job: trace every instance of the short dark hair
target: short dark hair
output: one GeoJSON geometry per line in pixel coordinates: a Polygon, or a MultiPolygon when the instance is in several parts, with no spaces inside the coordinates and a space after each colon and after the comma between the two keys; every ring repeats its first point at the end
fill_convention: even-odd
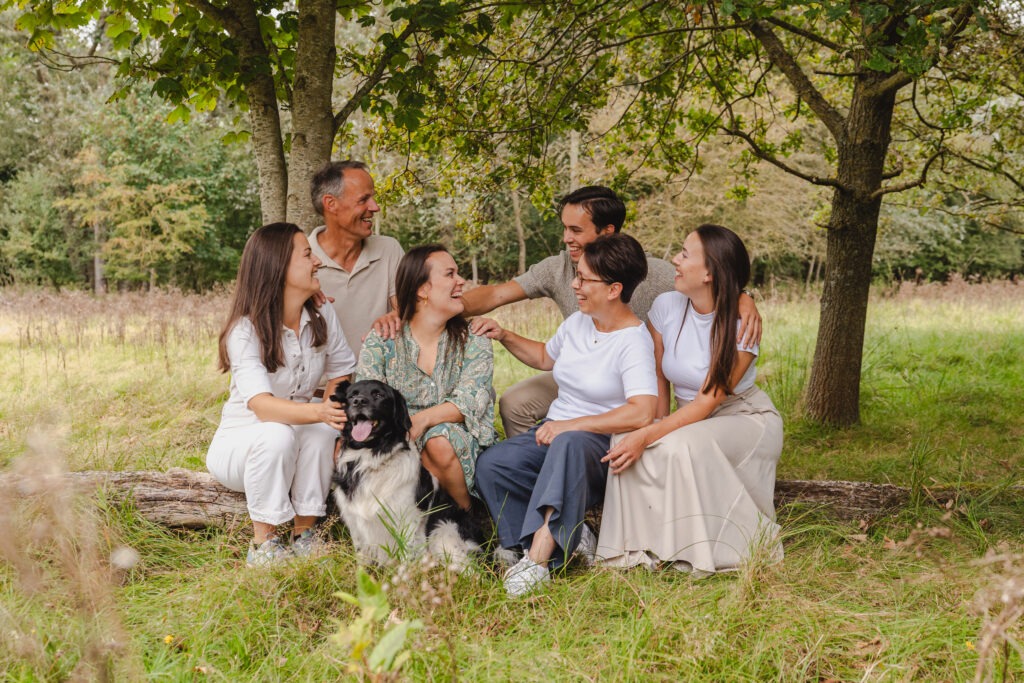
{"type": "Polygon", "coordinates": [[[613,190],[607,187],[595,185],[582,187],[564,196],[559,202],[558,209],[559,215],[568,204],[582,207],[590,216],[596,227],[600,230],[611,224],[617,234],[624,224],[626,213],[626,208],[624,203],[613,190]]]}
{"type": "Polygon", "coordinates": [[[602,235],[584,247],[582,256],[593,273],[607,283],[618,283],[622,285],[621,301],[628,304],[637,286],[646,278],[648,271],[647,257],[638,241],[630,235],[615,233],[608,235],[602,235]]]}
{"type": "Polygon", "coordinates": [[[329,162],[316,171],[311,181],[310,191],[313,207],[319,215],[323,216],[323,197],[328,194],[338,196],[342,194],[344,182],[344,171],[351,169],[365,170],[369,174],[369,168],[363,161],[349,160],[329,162]]]}

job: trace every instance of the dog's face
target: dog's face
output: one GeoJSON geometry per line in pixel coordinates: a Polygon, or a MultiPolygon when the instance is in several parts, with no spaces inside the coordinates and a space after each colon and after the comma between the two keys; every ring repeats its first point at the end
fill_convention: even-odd
{"type": "Polygon", "coordinates": [[[341,433],[346,448],[370,448],[376,453],[390,452],[396,444],[406,440],[406,435],[412,424],[405,399],[400,393],[385,383],[374,380],[364,380],[353,383],[346,381],[339,384],[331,398],[340,403],[346,412],[347,421],[341,433]]]}

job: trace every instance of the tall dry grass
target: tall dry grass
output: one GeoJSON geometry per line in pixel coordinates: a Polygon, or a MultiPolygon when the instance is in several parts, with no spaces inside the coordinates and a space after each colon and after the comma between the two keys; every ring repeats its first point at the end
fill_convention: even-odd
{"type": "Polygon", "coordinates": [[[120,545],[99,514],[91,494],[77,491],[66,477],[60,449],[61,436],[45,426],[31,432],[28,450],[0,479],[0,556],[5,564],[1,580],[3,599],[0,609],[0,648],[9,653],[0,663],[9,680],[35,679],[93,681],[139,680],[144,669],[121,619],[117,591],[120,580],[136,563],[139,555],[133,549],[120,545]]]}
{"type": "MultiPolygon", "coordinates": [[[[919,482],[919,502],[901,517],[870,520],[859,530],[796,511],[783,511],[787,557],[783,564],[753,563],[737,574],[698,581],[666,574],[573,571],[547,593],[525,602],[506,602],[499,580],[487,569],[449,584],[439,605],[416,582],[389,581],[390,598],[404,619],[418,618],[429,624],[409,663],[410,678],[541,679],[555,669],[578,679],[810,680],[1011,680],[1022,675],[1020,586],[1024,584],[1019,507],[998,513],[985,501],[957,502],[955,509],[935,511],[926,489],[947,474],[940,461],[950,443],[963,480],[997,483],[1020,472],[1022,425],[1006,395],[1021,385],[1013,381],[1024,303],[1013,283],[954,283],[879,291],[870,304],[866,372],[869,422],[846,432],[820,430],[789,417],[782,477],[856,475],[919,482]],[[970,421],[946,430],[941,421],[965,412],[970,421]],[[964,394],[951,413],[935,413],[935,408],[964,394]],[[524,656],[553,669],[523,671],[524,656]]],[[[25,478],[0,485],[0,642],[0,677],[17,680],[116,679],[328,680],[342,677],[345,668],[329,648],[326,624],[354,617],[331,593],[353,586],[354,562],[343,540],[328,563],[291,567],[259,575],[245,572],[238,531],[178,534],[150,528],[127,512],[101,511],[67,489],[58,475],[64,469],[203,467],[202,456],[218,421],[228,379],[214,368],[216,335],[227,308],[227,295],[117,294],[99,299],[83,293],[0,292],[0,362],[15,370],[0,380],[0,462],[25,478]],[[138,566],[126,571],[133,558],[123,539],[142,553],[138,566]]],[[[785,411],[795,406],[813,344],[817,302],[804,293],[781,293],[759,302],[766,321],[763,374],[766,388],[785,411]]],[[[503,324],[534,339],[550,337],[561,318],[550,302],[524,302],[497,312],[503,324]]],[[[497,349],[495,387],[500,391],[524,375],[521,365],[497,349]]]]}

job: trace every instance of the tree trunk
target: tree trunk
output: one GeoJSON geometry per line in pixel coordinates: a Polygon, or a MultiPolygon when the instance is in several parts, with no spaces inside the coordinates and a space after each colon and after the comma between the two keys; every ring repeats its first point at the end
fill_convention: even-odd
{"type": "Polygon", "coordinates": [[[859,388],[873,253],[882,196],[873,194],[881,187],[895,100],[895,90],[872,94],[871,87],[886,77],[883,73],[869,72],[861,76],[855,87],[847,120],[845,140],[839,141],[837,170],[840,187],[834,193],[827,235],[824,283],[820,309],[820,320],[813,363],[807,390],[807,413],[812,419],[835,426],[848,426],[859,422],[859,388]]]}
{"type": "Polygon", "coordinates": [[[93,223],[93,233],[95,248],[93,260],[94,292],[97,296],[105,293],[106,289],[104,277],[104,266],[100,250],[102,230],[98,221],[93,223]]]}
{"type": "MultiPolygon", "coordinates": [[[[127,471],[117,472],[89,471],[68,473],[64,476],[83,492],[103,491],[103,500],[118,504],[130,501],[137,514],[144,519],[167,526],[193,528],[220,527],[249,522],[244,494],[227,489],[215,481],[209,473],[175,468],[166,472],[148,471],[127,471]]],[[[777,507],[795,503],[821,508],[838,519],[849,520],[871,519],[908,503],[911,497],[908,489],[890,484],[838,481],[796,481],[776,481],[775,502],[777,507]]],[[[37,475],[27,476],[0,472],[0,488],[9,488],[20,495],[37,490],[41,484],[37,475]]],[[[970,494],[970,490],[960,489],[923,490],[926,497],[942,505],[970,494]]],[[[1011,500],[1022,495],[1021,487],[1013,487],[1004,494],[1011,500]]]]}
{"type": "Polygon", "coordinates": [[[310,181],[316,170],[330,160],[336,130],[332,103],[333,81],[336,56],[335,39],[336,13],[334,0],[303,0],[298,3],[299,20],[292,108],[292,143],[288,166],[287,220],[309,232],[322,222],[312,205],[310,197],[310,181]]]}
{"type": "Polygon", "coordinates": [[[518,268],[517,273],[521,275],[526,272],[526,246],[525,233],[522,218],[519,194],[518,188],[514,188],[511,193],[514,221],[517,239],[518,249],[518,268]]]}
{"type": "Polygon", "coordinates": [[[228,7],[239,24],[226,27],[238,41],[239,49],[238,54],[248,100],[253,149],[259,176],[260,198],[262,218],[264,224],[286,220],[288,178],[283,145],[283,139],[275,85],[270,65],[270,58],[260,30],[259,21],[254,5],[250,0],[230,0],[228,7]]]}

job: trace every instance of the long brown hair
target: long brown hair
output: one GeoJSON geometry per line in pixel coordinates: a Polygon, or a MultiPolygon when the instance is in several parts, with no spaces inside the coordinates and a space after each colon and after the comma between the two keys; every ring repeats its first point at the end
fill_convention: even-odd
{"type": "MultiPolygon", "coordinates": [[[[227,336],[242,317],[249,318],[261,346],[261,359],[268,372],[273,373],[284,364],[281,335],[283,325],[284,289],[288,267],[294,251],[293,242],[294,235],[303,231],[294,224],[280,222],[266,225],[256,230],[249,238],[243,250],[230,312],[219,338],[219,369],[223,372],[230,371],[230,359],[227,352],[227,336]]],[[[303,304],[310,316],[314,346],[322,346],[327,340],[326,323],[311,299],[303,304]]]]}
{"type": "MultiPolygon", "coordinates": [[[[733,394],[729,379],[737,360],[737,321],[739,316],[738,301],[743,288],[750,279],[750,263],[748,253],[741,239],[732,231],[722,226],[713,224],[702,224],[696,230],[703,247],[705,266],[711,276],[714,317],[711,328],[711,356],[708,376],[702,392],[714,393],[717,389],[728,395],[733,394]]],[[[687,313],[690,305],[688,300],[687,313]]],[[[683,323],[686,317],[684,312],[683,323]]]]}
{"type": "MultiPolygon", "coordinates": [[[[399,318],[405,323],[410,322],[415,314],[418,301],[418,289],[429,280],[431,267],[427,257],[438,252],[451,253],[441,244],[428,244],[410,249],[399,262],[396,274],[396,295],[399,318]]],[[[446,322],[446,330],[453,343],[449,345],[447,353],[452,353],[456,348],[459,355],[463,353],[469,332],[468,323],[462,315],[455,315],[446,322]]]]}

